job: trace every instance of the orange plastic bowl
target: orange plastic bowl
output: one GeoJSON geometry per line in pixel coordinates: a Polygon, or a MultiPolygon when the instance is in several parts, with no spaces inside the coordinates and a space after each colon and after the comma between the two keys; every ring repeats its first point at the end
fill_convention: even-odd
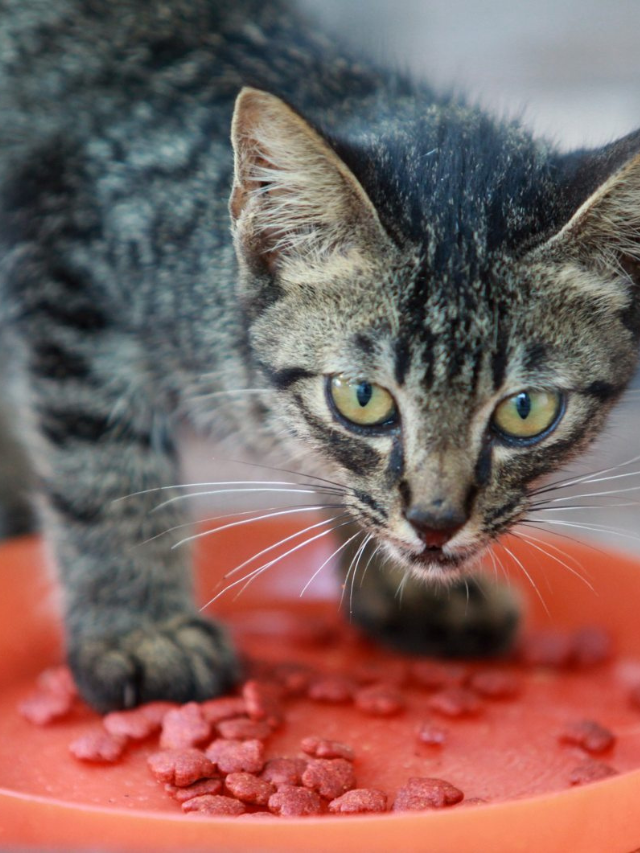
{"type": "MultiPolygon", "coordinates": [[[[491,805],[371,816],[241,820],[183,815],[147,772],[144,748],[115,767],[82,766],[68,755],[68,742],[97,724],[97,716],[87,710],[46,729],[34,727],[19,716],[16,706],[31,690],[38,671],[63,659],[53,586],[40,542],[26,538],[0,546],[3,587],[0,610],[0,847],[77,850],[287,851],[390,851],[442,853],[553,853],[629,853],[640,845],[640,712],[630,706],[625,693],[640,680],[640,567],[637,561],[573,544],[566,549],[581,564],[595,591],[553,560],[514,541],[508,543],[542,593],[549,615],[528,583],[522,585],[531,626],[570,629],[595,624],[609,628],[616,641],[615,662],[583,672],[532,671],[524,695],[514,703],[494,703],[478,720],[448,723],[452,743],[438,753],[417,749],[411,738],[411,720],[358,717],[353,709],[298,702],[271,754],[294,751],[301,734],[319,734],[348,741],[356,748],[358,784],[392,788],[411,775],[438,776],[459,785],[467,795],[491,799],[491,805]],[[569,789],[566,770],[580,761],[578,750],[557,744],[557,730],[565,720],[595,718],[618,734],[615,749],[603,759],[621,772],[616,777],[569,789]]],[[[339,592],[323,573],[301,600],[298,594],[314,570],[331,552],[323,539],[310,548],[283,561],[235,600],[230,594],[217,601],[214,610],[228,620],[247,652],[275,660],[314,656],[328,664],[348,665],[352,646],[292,650],[272,618],[335,619],[339,592]]],[[[222,573],[294,529],[283,524],[256,527],[249,542],[245,534],[221,533],[197,555],[200,600],[209,600],[222,573]]],[[[420,696],[412,695],[413,713],[420,710],[420,696]]]]}

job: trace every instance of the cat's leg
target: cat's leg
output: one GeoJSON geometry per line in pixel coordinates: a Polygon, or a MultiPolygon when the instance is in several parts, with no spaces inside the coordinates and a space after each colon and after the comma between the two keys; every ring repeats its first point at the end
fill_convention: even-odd
{"type": "Polygon", "coordinates": [[[379,552],[370,560],[373,543],[358,556],[357,547],[345,547],[340,570],[345,579],[343,607],[347,617],[377,642],[406,652],[447,657],[485,657],[502,655],[509,650],[515,637],[519,614],[518,604],[509,588],[477,574],[448,585],[427,583],[415,577],[406,575],[379,552]]]}
{"type": "Polygon", "coordinates": [[[99,711],[124,707],[155,699],[187,700],[208,698],[229,688],[237,674],[237,661],[223,628],[199,615],[192,601],[188,549],[171,547],[189,532],[182,526],[186,520],[177,488],[169,488],[178,482],[176,453],[164,418],[158,411],[159,391],[146,367],[146,357],[133,340],[102,326],[98,311],[75,298],[28,317],[22,324],[23,391],[40,485],[41,513],[45,536],[54,555],[62,586],[68,660],[83,696],[99,711]],[[80,327],[93,325],[92,335],[80,327]]]}

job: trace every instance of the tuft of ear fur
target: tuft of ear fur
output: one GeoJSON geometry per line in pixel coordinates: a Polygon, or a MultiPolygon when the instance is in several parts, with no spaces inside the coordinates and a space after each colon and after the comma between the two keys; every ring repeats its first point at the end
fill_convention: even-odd
{"type": "Polygon", "coordinates": [[[628,296],[629,286],[640,286],[640,155],[637,152],[605,179],[578,208],[566,224],[542,247],[544,252],[582,269],[583,274],[580,278],[574,277],[575,286],[595,296],[599,288],[602,297],[608,292],[611,298],[617,296],[618,301],[628,296]]]}
{"type": "Polygon", "coordinates": [[[367,248],[375,241],[389,242],[373,205],[357,179],[318,132],[295,111],[274,95],[251,88],[244,88],[238,96],[232,126],[232,139],[235,156],[235,175],[230,207],[237,249],[252,270],[278,274],[289,262],[301,263],[318,268],[338,256],[360,266],[366,262],[367,248]]]}

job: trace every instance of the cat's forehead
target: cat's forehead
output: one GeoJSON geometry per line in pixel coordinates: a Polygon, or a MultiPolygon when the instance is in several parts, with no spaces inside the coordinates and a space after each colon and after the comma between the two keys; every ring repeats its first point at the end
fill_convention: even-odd
{"type": "Polygon", "coordinates": [[[394,121],[385,123],[378,130],[375,138],[365,135],[350,161],[390,232],[398,238],[419,245],[432,270],[442,276],[454,276],[464,268],[468,277],[482,270],[494,251],[514,251],[554,224],[554,162],[547,144],[534,139],[516,122],[501,122],[463,105],[457,103],[424,109],[413,99],[393,103],[394,121]]]}
{"type": "Polygon", "coordinates": [[[543,363],[549,351],[543,328],[536,318],[536,300],[524,294],[518,264],[496,255],[483,275],[439,276],[432,272],[426,259],[390,272],[385,280],[378,282],[375,297],[379,304],[375,312],[366,300],[360,303],[345,348],[347,359],[395,387],[406,389],[418,397],[465,401],[472,397],[484,398],[498,392],[508,381],[517,382],[543,363]]]}

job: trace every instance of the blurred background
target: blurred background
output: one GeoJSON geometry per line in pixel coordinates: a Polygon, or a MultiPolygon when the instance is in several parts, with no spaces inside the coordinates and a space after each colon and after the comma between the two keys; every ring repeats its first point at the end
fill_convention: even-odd
{"type": "Polygon", "coordinates": [[[629,0],[435,0],[301,0],[301,5],[311,10],[336,34],[378,58],[445,88],[453,85],[493,110],[522,116],[529,126],[567,148],[602,144],[640,126],[640,63],[637,40],[640,29],[640,3],[629,0]]]}

